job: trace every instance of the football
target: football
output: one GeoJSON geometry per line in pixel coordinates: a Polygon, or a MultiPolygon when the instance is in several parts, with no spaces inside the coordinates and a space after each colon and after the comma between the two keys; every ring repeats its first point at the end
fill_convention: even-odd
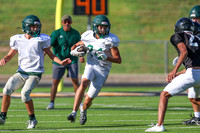
{"type": "Polygon", "coordinates": [[[77,49],[78,52],[84,52],[86,55],[88,48],[82,45],[78,47],[80,48],[77,49]]]}
{"type": "Polygon", "coordinates": [[[86,55],[88,48],[82,45],[77,46],[74,50],[73,50],[69,53],[73,56],[82,57],[86,55]]]}

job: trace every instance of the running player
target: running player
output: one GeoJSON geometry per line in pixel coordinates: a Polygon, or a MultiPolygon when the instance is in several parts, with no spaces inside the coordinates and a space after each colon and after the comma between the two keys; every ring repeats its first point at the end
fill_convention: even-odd
{"type": "MultiPolygon", "coordinates": [[[[84,45],[84,46],[88,47],[89,50],[87,54],[87,61],[81,83],[75,95],[74,104],[72,113],[68,115],[67,119],[71,122],[75,122],[77,112],[80,105],[83,99],[85,90],[89,85],[89,89],[87,93],[82,107],[80,107],[80,125],[84,125],[87,120],[87,110],[92,104],[93,99],[97,96],[104,84],[107,78],[111,68],[112,63],[118,63],[120,64],[122,62],[118,48],[119,42],[119,38],[114,34],[110,33],[110,29],[111,25],[108,18],[103,15],[99,15],[94,18],[94,19],[92,23],[93,27],[93,30],[86,31],[86,32],[82,34],[81,39],[81,41],[72,46],[72,50],[73,50],[80,45],[84,45]]],[[[75,56],[77,56],[76,51],[71,52],[75,56]]]]}

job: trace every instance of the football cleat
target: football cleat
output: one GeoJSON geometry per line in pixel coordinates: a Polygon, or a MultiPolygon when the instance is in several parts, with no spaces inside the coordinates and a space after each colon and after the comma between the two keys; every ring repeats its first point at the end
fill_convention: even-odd
{"type": "Polygon", "coordinates": [[[6,118],[2,116],[0,116],[0,125],[4,125],[6,118]]]}
{"type": "Polygon", "coordinates": [[[36,124],[37,126],[38,121],[35,119],[33,120],[28,120],[27,123],[27,129],[30,129],[35,128],[36,124]]]}
{"type": "Polygon", "coordinates": [[[87,110],[83,111],[84,110],[80,110],[80,117],[79,122],[80,120],[80,125],[84,125],[86,123],[87,119],[87,110]]]}
{"type": "Polygon", "coordinates": [[[76,117],[76,113],[74,112],[73,112],[67,116],[67,118],[69,121],[70,122],[75,122],[76,117]]]}
{"type": "Polygon", "coordinates": [[[51,103],[47,106],[46,110],[47,108],[47,110],[54,109],[54,105],[53,102],[49,102],[51,103]]]}
{"type": "Polygon", "coordinates": [[[159,126],[158,125],[157,123],[156,125],[152,127],[145,130],[145,132],[161,132],[165,131],[165,129],[163,125],[159,126]]]}
{"type": "Polygon", "coordinates": [[[186,121],[183,121],[182,124],[187,125],[200,125],[200,118],[195,117],[192,115],[189,116],[192,118],[186,121]]]}

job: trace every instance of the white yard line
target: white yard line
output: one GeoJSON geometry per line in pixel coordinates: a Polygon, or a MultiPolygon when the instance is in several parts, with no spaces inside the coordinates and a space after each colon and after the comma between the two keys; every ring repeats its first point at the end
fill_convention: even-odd
{"type": "MultiPolygon", "coordinates": [[[[11,130],[13,129],[9,130],[0,130],[0,132],[11,131],[16,131],[23,132],[21,131],[30,132],[28,131],[35,132],[39,132],[39,131],[43,132],[54,131],[58,132],[61,131],[61,132],[66,131],[112,131],[119,130],[117,131],[121,130],[123,131],[130,130],[134,131],[135,130],[144,130],[148,128],[149,127],[143,128],[138,128],[134,127],[124,128],[120,127],[116,128],[118,127],[112,128],[114,127],[106,128],[75,128],[71,127],[73,128],[67,128],[67,127],[63,129],[44,129],[38,130],[40,129],[26,130],[11,130]]],[[[186,126],[182,127],[167,127],[167,130],[174,129],[200,129],[200,126],[191,126],[185,127],[186,126]]]]}

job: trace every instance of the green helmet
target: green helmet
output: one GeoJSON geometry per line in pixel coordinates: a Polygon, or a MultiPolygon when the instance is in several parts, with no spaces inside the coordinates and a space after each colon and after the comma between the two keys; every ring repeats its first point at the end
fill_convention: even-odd
{"type": "Polygon", "coordinates": [[[111,26],[111,25],[108,18],[104,15],[100,15],[96,16],[92,22],[92,24],[93,32],[97,34],[101,37],[105,37],[104,36],[109,34],[111,26]],[[106,30],[104,35],[100,35],[98,28],[99,25],[108,26],[108,28],[106,30]]]}
{"type": "Polygon", "coordinates": [[[189,17],[189,18],[193,18],[200,17],[200,5],[197,5],[193,7],[190,12],[189,17]]]}
{"type": "Polygon", "coordinates": [[[41,29],[41,23],[38,17],[34,15],[30,15],[26,17],[25,17],[23,21],[22,22],[22,31],[23,31],[28,34],[34,37],[36,37],[40,35],[41,29]],[[37,25],[38,26],[37,30],[33,31],[32,31],[30,26],[32,25],[37,25]]]}
{"type": "Polygon", "coordinates": [[[177,21],[174,28],[175,31],[176,32],[189,31],[193,32],[194,30],[194,24],[191,19],[184,17],[183,17],[177,21]]]}

